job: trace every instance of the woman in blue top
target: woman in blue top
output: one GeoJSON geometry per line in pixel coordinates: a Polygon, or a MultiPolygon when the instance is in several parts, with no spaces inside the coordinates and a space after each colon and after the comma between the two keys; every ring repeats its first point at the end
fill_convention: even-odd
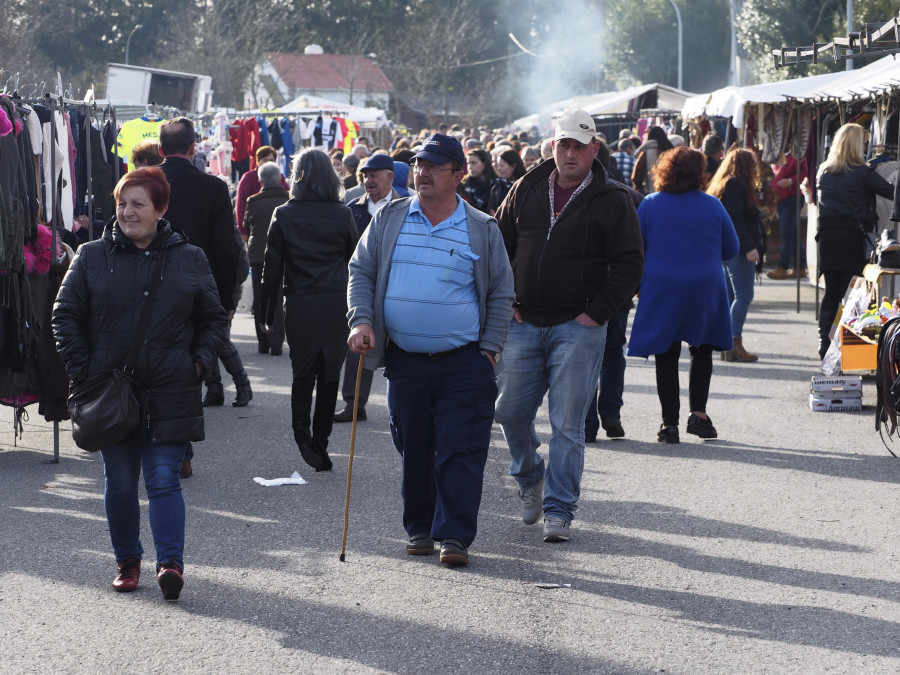
{"type": "Polygon", "coordinates": [[[732,349],[732,330],[723,263],[739,254],[739,242],[732,221],[719,200],[703,192],[706,180],[704,155],[697,151],[681,147],[662,154],[654,170],[654,183],[658,191],[646,197],[638,209],[645,251],[645,268],[628,350],[628,356],[655,356],[657,385],[664,420],[657,435],[660,442],[678,443],[679,401],[678,363],[682,340],[689,344],[691,357],[689,390],[690,411],[687,432],[705,439],[717,437],[717,432],[705,411],[712,370],[712,351],[732,349]]]}

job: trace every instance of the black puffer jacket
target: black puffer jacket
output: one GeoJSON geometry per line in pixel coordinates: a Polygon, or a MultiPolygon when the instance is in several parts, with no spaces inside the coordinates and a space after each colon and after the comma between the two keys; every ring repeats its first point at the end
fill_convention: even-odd
{"type": "MultiPolygon", "coordinates": [[[[157,235],[146,251],[139,250],[114,223],[105,228],[102,239],[81,246],[63,281],[53,309],[52,326],[58,350],[71,380],[77,383],[98,372],[124,365],[148,290],[157,255],[165,255],[162,271],[162,280],[135,370],[135,393],[142,405],[142,416],[150,422],[154,442],[200,441],[204,438],[203,417],[195,362],[201,364],[205,375],[215,362],[217,345],[225,338],[227,320],[207,258],[201,249],[188,244],[186,238],[162,220],[157,235]]],[[[143,436],[135,432],[126,442],[143,443],[143,436]]]]}
{"type": "Polygon", "coordinates": [[[496,215],[514,273],[517,306],[526,322],[538,326],[550,326],[570,321],[583,312],[602,325],[632,298],[641,281],[644,261],[640,225],[629,191],[625,186],[608,179],[606,172],[597,159],[592,163],[593,180],[587,188],[569,200],[551,231],[550,220],[549,178],[557,165],[549,160],[538,165],[515,183],[496,215]]]}

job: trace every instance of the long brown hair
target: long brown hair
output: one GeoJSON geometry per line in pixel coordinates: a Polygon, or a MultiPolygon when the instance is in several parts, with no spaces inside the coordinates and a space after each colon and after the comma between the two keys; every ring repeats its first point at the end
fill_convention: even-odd
{"type": "Polygon", "coordinates": [[[706,193],[721,199],[728,181],[734,177],[738,180],[744,192],[745,206],[755,206],[755,191],[758,185],[758,172],[756,155],[750,149],[734,148],[726,154],[712,179],[706,193]]]}

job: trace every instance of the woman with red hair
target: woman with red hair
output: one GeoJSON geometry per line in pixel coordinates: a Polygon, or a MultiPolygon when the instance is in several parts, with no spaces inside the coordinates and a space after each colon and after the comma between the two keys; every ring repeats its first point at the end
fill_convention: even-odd
{"type": "Polygon", "coordinates": [[[679,390],[678,364],[682,342],[688,342],[690,353],[689,397],[690,413],[686,431],[704,439],[717,438],[717,432],[706,412],[712,369],[712,351],[732,349],[732,330],[723,263],[739,254],[739,242],[732,222],[720,200],[705,193],[706,161],[702,153],[682,146],[661,154],[653,172],[654,183],[658,191],[645,197],[638,209],[645,251],[644,273],[628,350],[628,356],[655,356],[657,385],[663,420],[657,435],[658,442],[679,443],[679,390]]]}

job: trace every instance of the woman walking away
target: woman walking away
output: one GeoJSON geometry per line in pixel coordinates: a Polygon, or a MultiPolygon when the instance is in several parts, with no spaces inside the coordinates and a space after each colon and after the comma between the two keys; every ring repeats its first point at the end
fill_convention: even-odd
{"type": "Polygon", "coordinates": [[[291,401],[293,435],[304,460],[317,471],[328,471],[333,467],[327,452],[349,327],[346,320],[347,304],[348,265],[358,238],[357,229],[350,209],[341,202],[344,190],[325,153],[317,149],[306,149],[294,158],[292,169],[291,199],[274,211],[269,229],[263,269],[263,288],[267,331],[274,324],[281,287],[284,295],[284,322],[293,374],[291,401]],[[310,419],[315,388],[315,412],[310,419]]]}
{"type": "Polygon", "coordinates": [[[816,236],[819,258],[817,269],[824,275],[825,291],[821,302],[819,325],[819,356],[823,359],[830,345],[830,331],[843,296],[853,276],[861,273],[866,261],[866,236],[874,231],[877,220],[875,208],[875,195],[893,199],[894,188],[871,167],[867,166],[864,159],[867,134],[863,127],[850,122],[838,130],[827,159],[821,164],[817,177],[818,229],[816,236]]]}
{"type": "Polygon", "coordinates": [[[120,592],[135,591],[139,582],[143,552],[140,536],[139,480],[142,469],[149,503],[149,520],[156,551],[156,578],[166,600],[178,600],[184,581],[185,507],[179,473],[189,443],[205,438],[199,385],[216,360],[217,348],[225,337],[227,320],[207,258],[201,249],[193,246],[162,217],[168,206],[170,187],[162,170],[151,166],[127,173],[115,187],[116,220],[106,227],[101,239],[81,245],[64,279],[53,310],[52,326],[58,349],[70,379],[76,384],[101,371],[124,366],[158,258],[163,257],[161,280],[133,377],[133,390],[147,423],[120,441],[101,450],[105,473],[105,506],[110,535],[118,569],[112,588],[120,592]]]}
{"type": "Polygon", "coordinates": [[[724,263],[728,291],[731,298],[731,317],[733,336],[733,350],[721,352],[725,361],[755,362],[759,357],[745,350],[742,340],[742,331],[748,310],[754,296],[754,285],[756,268],[761,258],[762,236],[762,225],[755,198],[758,176],[756,155],[751,151],[746,149],[734,149],[726,155],[715,173],[707,192],[721,201],[731,219],[738,237],[740,248],[738,255],[724,263]]]}
{"type": "Polygon", "coordinates": [[[732,345],[732,333],[723,262],[738,255],[739,242],[731,221],[720,201],[702,191],[705,186],[705,157],[699,152],[682,146],[660,156],[655,171],[655,184],[659,191],[647,196],[638,207],[645,251],[645,268],[628,350],[628,356],[655,356],[657,385],[663,420],[657,436],[658,442],[679,443],[679,387],[678,364],[683,340],[690,345],[689,400],[691,412],[686,431],[704,439],[717,438],[717,432],[706,412],[712,369],[712,350],[728,350],[732,345]]]}
{"type": "Polygon", "coordinates": [[[669,140],[665,130],[658,126],[651,126],[648,131],[646,140],[639,146],[636,152],[635,164],[631,176],[633,187],[644,194],[649,194],[659,189],[654,183],[653,170],[662,154],[667,151],[673,149],[673,145],[669,140]]]}

